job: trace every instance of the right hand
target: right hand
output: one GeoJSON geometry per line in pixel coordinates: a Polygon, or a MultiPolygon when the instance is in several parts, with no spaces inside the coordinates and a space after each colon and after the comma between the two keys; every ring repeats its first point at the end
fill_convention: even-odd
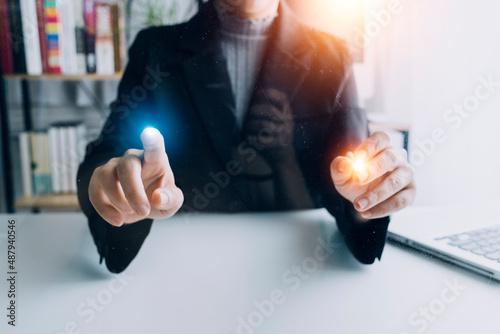
{"type": "Polygon", "coordinates": [[[139,221],[146,218],[155,219],[169,218],[179,210],[184,200],[183,193],[175,184],[174,176],[170,166],[165,149],[163,137],[157,129],[149,128],[142,132],[141,137],[144,150],[128,149],[121,158],[113,158],[103,165],[95,169],[91,178],[89,186],[89,198],[92,204],[101,217],[112,225],[118,226],[139,221]]]}

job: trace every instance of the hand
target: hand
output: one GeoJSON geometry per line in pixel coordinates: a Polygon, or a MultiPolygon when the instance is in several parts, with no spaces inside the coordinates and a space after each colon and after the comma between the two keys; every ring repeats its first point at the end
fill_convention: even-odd
{"type": "Polygon", "coordinates": [[[276,89],[259,89],[256,93],[253,104],[250,106],[242,132],[244,137],[266,160],[270,165],[275,167],[289,162],[294,157],[293,136],[294,123],[290,105],[286,94],[276,89]]]}
{"type": "Polygon", "coordinates": [[[403,149],[391,147],[389,136],[384,132],[376,132],[358,147],[354,153],[349,152],[347,156],[340,156],[334,159],[330,166],[331,176],[338,192],[345,198],[352,202],[356,210],[366,219],[371,219],[384,217],[404,208],[414,201],[416,193],[416,188],[414,180],[414,169],[407,161],[407,152],[403,149]],[[358,167],[354,161],[360,161],[358,167]]]}
{"type": "Polygon", "coordinates": [[[163,137],[157,129],[149,128],[143,131],[141,135],[144,150],[130,149],[121,157],[109,160],[106,164],[95,169],[91,178],[89,186],[89,198],[92,204],[101,217],[112,225],[117,226],[138,221],[146,218],[157,219],[168,218],[178,211],[184,200],[182,191],[175,186],[174,177],[165,150],[163,137]]]}

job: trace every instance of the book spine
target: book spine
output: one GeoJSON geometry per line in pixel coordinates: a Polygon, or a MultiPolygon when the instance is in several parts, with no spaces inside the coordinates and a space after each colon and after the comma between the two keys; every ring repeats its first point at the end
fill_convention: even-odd
{"type": "Polygon", "coordinates": [[[69,185],[69,173],[67,152],[68,148],[67,129],[66,127],[59,127],[59,139],[60,155],[61,153],[60,160],[60,167],[61,189],[61,193],[69,193],[70,186],[69,185]]]}
{"type": "Polygon", "coordinates": [[[49,148],[50,160],[50,169],[51,173],[52,189],[53,193],[61,193],[61,182],[60,178],[61,172],[60,158],[59,157],[61,148],[59,145],[59,137],[58,128],[54,127],[50,127],[48,131],[49,148]]]}
{"type": "Polygon", "coordinates": [[[61,45],[62,41],[60,18],[58,10],[57,11],[56,1],[44,0],[45,20],[45,27],[47,39],[48,55],[48,61],[49,65],[48,72],[54,74],[61,74],[63,65],[62,63],[63,59],[63,53],[61,45]]]}
{"type": "Polygon", "coordinates": [[[123,5],[120,1],[112,5],[113,31],[114,60],[115,62],[115,72],[119,72],[123,70],[125,61],[126,50],[125,39],[124,18],[123,5]]]}
{"type": "Polygon", "coordinates": [[[76,39],[75,32],[74,1],[66,1],[56,5],[60,13],[62,32],[63,41],[61,45],[63,49],[64,59],[62,70],[62,74],[68,74],[72,75],[77,74],[77,58],[76,39]]]}
{"type": "Polygon", "coordinates": [[[44,0],[36,0],[36,4],[37,18],[39,33],[40,52],[41,56],[42,68],[43,73],[48,73],[49,67],[48,61],[48,57],[47,38],[45,28],[44,0]]]}
{"type": "Polygon", "coordinates": [[[30,132],[21,132],[19,136],[20,153],[21,169],[21,173],[23,189],[23,195],[28,197],[33,195],[32,172],[31,163],[30,132]]]}
{"type": "Polygon", "coordinates": [[[79,0],[74,2],[74,7],[75,29],[75,35],[77,59],[77,74],[85,74],[87,71],[86,64],[85,45],[86,41],[85,36],[85,27],[83,9],[83,0],[79,0]]]}
{"type": "Polygon", "coordinates": [[[26,65],[27,73],[31,75],[38,75],[42,74],[42,61],[41,57],[39,35],[36,4],[33,0],[20,0],[21,9],[23,26],[23,34],[25,49],[26,65]]]}
{"type": "Polygon", "coordinates": [[[48,137],[47,133],[37,132],[35,133],[31,133],[31,137],[33,176],[33,191],[35,195],[48,194],[52,193],[50,173],[49,153],[48,144],[48,137]]]}
{"type": "Polygon", "coordinates": [[[0,0],[0,51],[1,69],[4,74],[10,74],[14,72],[14,66],[12,53],[11,38],[10,27],[9,10],[7,0],[0,0]]]}
{"type": "Polygon", "coordinates": [[[114,58],[113,33],[111,9],[111,5],[103,3],[96,3],[95,7],[96,19],[96,73],[104,75],[109,74],[113,74],[115,71],[114,58]]]}
{"type": "Polygon", "coordinates": [[[77,144],[78,146],[77,133],[77,129],[74,125],[67,128],[68,134],[68,168],[69,166],[68,176],[69,192],[73,193],[77,193],[77,186],[76,182],[77,172],[79,164],[79,154],[77,144]]]}
{"type": "Polygon", "coordinates": [[[22,26],[22,20],[20,4],[20,0],[8,0],[9,7],[10,21],[11,42],[12,52],[14,63],[14,73],[25,74],[26,72],[26,59],[22,26]]]}
{"type": "Polygon", "coordinates": [[[86,57],[87,73],[96,73],[96,65],[95,42],[95,4],[94,0],[83,0],[83,8],[85,28],[85,36],[86,44],[85,42],[86,52],[86,57]]]}
{"type": "Polygon", "coordinates": [[[87,129],[86,127],[83,123],[78,126],[77,130],[78,136],[78,149],[80,160],[79,158],[79,163],[83,162],[83,161],[85,157],[87,144],[87,129]]]}

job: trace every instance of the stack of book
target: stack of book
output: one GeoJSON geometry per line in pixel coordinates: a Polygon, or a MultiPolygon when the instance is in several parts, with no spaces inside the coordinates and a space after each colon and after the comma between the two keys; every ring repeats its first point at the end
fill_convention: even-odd
{"type": "Polygon", "coordinates": [[[27,197],[35,195],[77,193],[77,187],[76,181],[78,168],[84,157],[86,144],[86,128],[82,123],[76,122],[70,122],[66,123],[56,123],[51,125],[48,131],[40,131],[22,132],[19,137],[20,146],[21,170],[23,185],[23,194],[27,197]]]}
{"type": "Polygon", "coordinates": [[[122,3],[103,3],[92,0],[70,0],[66,1],[46,0],[0,0],[0,55],[2,72],[6,74],[27,74],[31,75],[52,74],[80,75],[88,73],[95,73],[105,75],[122,71],[124,65],[126,53],[126,45],[124,29],[124,12],[122,3]]]}

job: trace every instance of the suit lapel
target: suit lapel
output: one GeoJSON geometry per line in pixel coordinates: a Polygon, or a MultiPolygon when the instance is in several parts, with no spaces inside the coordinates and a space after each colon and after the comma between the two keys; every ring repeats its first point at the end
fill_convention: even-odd
{"type": "Polygon", "coordinates": [[[313,45],[304,35],[304,29],[295,18],[294,15],[284,2],[281,1],[278,18],[273,24],[271,28],[270,37],[267,50],[256,82],[255,89],[264,88],[273,88],[286,93],[289,101],[293,101],[296,94],[303,83],[310,70],[309,65],[313,56],[313,45]]]}
{"type": "Polygon", "coordinates": [[[235,147],[238,136],[238,129],[234,113],[235,104],[229,79],[224,59],[220,59],[214,52],[209,54],[199,54],[182,62],[182,66],[192,97],[209,136],[213,143],[215,148],[222,159],[226,162],[231,160],[231,147],[235,147]]]}
{"type": "MultiPolygon", "coordinates": [[[[182,35],[179,44],[179,53],[182,58],[181,65],[192,97],[200,117],[215,148],[223,162],[227,162],[233,158],[233,149],[238,145],[239,137],[239,129],[234,114],[235,104],[230,81],[227,71],[227,65],[217,41],[220,23],[212,3],[203,6],[199,14],[190,21],[182,35]]],[[[291,102],[309,72],[308,65],[312,56],[312,44],[303,35],[303,29],[294,17],[290,9],[282,2],[280,6],[279,15],[271,27],[267,50],[254,88],[276,88],[286,93],[291,102]]]]}
{"type": "Polygon", "coordinates": [[[187,25],[187,31],[183,34],[179,49],[183,55],[181,66],[186,79],[189,90],[199,115],[216,150],[224,163],[232,159],[232,147],[237,146],[238,136],[238,128],[234,113],[235,106],[230,79],[227,72],[227,65],[216,39],[219,23],[217,16],[212,4],[206,4],[202,9],[198,17],[193,19],[192,24],[187,25]],[[188,51],[188,57],[184,56],[188,51]]]}

